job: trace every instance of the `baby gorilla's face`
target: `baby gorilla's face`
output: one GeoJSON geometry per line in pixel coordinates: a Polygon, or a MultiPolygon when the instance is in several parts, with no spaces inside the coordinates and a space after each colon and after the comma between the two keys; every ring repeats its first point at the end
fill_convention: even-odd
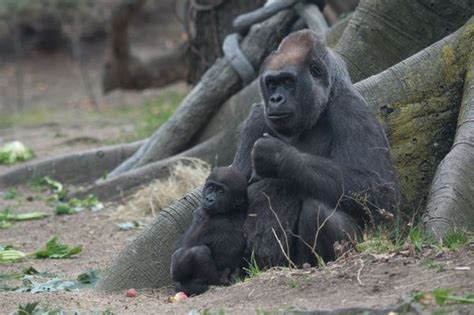
{"type": "Polygon", "coordinates": [[[208,180],[205,186],[203,192],[202,208],[210,215],[229,212],[233,208],[232,203],[230,199],[230,194],[227,187],[223,185],[213,181],[208,180]]]}
{"type": "Polygon", "coordinates": [[[207,179],[203,191],[202,208],[210,215],[227,213],[231,211],[239,210],[246,207],[247,199],[247,181],[245,177],[236,170],[228,167],[218,167],[213,170],[207,179]]]}

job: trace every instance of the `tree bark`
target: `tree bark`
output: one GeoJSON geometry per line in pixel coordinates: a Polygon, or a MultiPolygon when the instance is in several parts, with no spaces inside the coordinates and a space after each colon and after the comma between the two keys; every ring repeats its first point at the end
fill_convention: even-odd
{"type": "Polygon", "coordinates": [[[382,71],[446,36],[460,27],[474,14],[474,7],[471,0],[402,0],[398,1],[386,0],[362,0],[354,13],[337,46],[336,50],[346,61],[352,80],[356,82],[382,71]]]}
{"type": "Polygon", "coordinates": [[[448,153],[453,141],[462,93],[464,74],[466,70],[468,59],[474,48],[473,18],[465,26],[451,35],[409,58],[390,68],[355,85],[368,103],[379,115],[385,127],[392,148],[391,152],[395,163],[403,194],[402,211],[410,212],[425,205],[427,194],[437,166],[443,157],[448,153]]]}
{"type": "Polygon", "coordinates": [[[114,200],[121,199],[135,192],[141,185],[145,185],[151,181],[163,178],[169,176],[169,169],[176,163],[180,161],[186,161],[186,158],[198,158],[211,164],[220,163],[220,165],[228,165],[231,163],[235,149],[235,142],[229,142],[229,139],[235,138],[235,126],[231,123],[228,127],[209,139],[177,155],[151,163],[139,168],[134,169],[118,177],[103,180],[83,190],[79,190],[72,193],[69,197],[83,197],[89,194],[93,194],[101,200],[105,200],[109,201],[114,200]]]}
{"type": "MultiPolygon", "coordinates": [[[[394,156],[399,173],[405,166],[409,171],[404,174],[408,179],[402,182],[403,189],[407,189],[411,195],[416,194],[420,197],[422,193],[416,191],[424,189],[425,181],[419,178],[418,167],[424,164],[431,154],[447,144],[448,150],[455,130],[444,133],[443,124],[454,120],[458,111],[460,100],[455,94],[462,95],[462,82],[467,62],[474,49],[474,27],[472,19],[467,25],[450,36],[431,46],[404,61],[381,73],[355,85],[384,123],[395,151],[394,156]],[[414,156],[417,150],[421,151],[419,155],[414,156]],[[409,152],[402,154],[405,148],[409,152]],[[441,141],[437,146],[434,141],[441,141]],[[457,88],[461,81],[461,89],[457,88]],[[425,125],[419,123],[427,121],[425,125]]],[[[197,201],[192,204],[182,199],[172,205],[173,217],[183,218],[178,222],[168,220],[168,209],[158,215],[156,221],[133,242],[127,246],[110,268],[108,273],[100,282],[97,288],[107,290],[117,290],[132,287],[158,287],[170,284],[169,265],[172,245],[189,224],[192,211],[198,206],[200,190],[196,188],[185,197],[197,201]]],[[[438,154],[430,163],[435,163],[441,159],[438,154]]],[[[423,176],[430,176],[430,171],[426,171],[423,176]]]]}
{"type": "Polygon", "coordinates": [[[176,241],[179,236],[183,234],[191,222],[192,216],[192,209],[196,208],[200,205],[201,195],[200,188],[197,188],[167,208],[162,210],[156,220],[152,223],[130,244],[126,248],[116,259],[102,280],[97,284],[96,289],[103,290],[119,290],[129,288],[141,288],[160,287],[171,284],[171,279],[169,269],[171,255],[176,241]]]}
{"type": "Polygon", "coordinates": [[[466,76],[463,99],[459,116],[456,134],[453,145],[450,151],[444,158],[438,167],[431,187],[428,199],[427,206],[423,219],[426,230],[432,234],[438,239],[442,239],[446,232],[451,229],[461,228],[469,230],[474,230],[474,55],[471,55],[471,64],[466,76]]]}

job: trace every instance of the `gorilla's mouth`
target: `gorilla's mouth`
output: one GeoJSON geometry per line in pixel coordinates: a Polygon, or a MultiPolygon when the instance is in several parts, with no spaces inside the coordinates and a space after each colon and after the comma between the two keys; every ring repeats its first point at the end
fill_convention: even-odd
{"type": "Polygon", "coordinates": [[[268,114],[268,118],[273,122],[274,121],[276,122],[287,119],[293,116],[293,113],[291,112],[287,112],[289,113],[278,113],[268,114]]]}

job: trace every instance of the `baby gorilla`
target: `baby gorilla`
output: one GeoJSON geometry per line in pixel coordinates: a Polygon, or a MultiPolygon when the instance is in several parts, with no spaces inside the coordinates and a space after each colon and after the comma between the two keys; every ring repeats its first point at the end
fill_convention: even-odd
{"type": "Polygon", "coordinates": [[[235,169],[227,167],[220,167],[214,169],[206,180],[202,195],[202,205],[194,211],[192,223],[178,243],[177,249],[171,257],[171,277],[177,283],[176,290],[185,292],[188,296],[204,293],[210,285],[221,285],[229,283],[231,275],[241,267],[246,243],[243,233],[243,227],[246,217],[248,204],[247,195],[247,179],[235,169]]]}

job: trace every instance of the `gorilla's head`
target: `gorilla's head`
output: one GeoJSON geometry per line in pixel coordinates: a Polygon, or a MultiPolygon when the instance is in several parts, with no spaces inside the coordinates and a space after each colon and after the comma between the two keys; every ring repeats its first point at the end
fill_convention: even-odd
{"type": "Polygon", "coordinates": [[[289,137],[296,136],[313,127],[330,103],[331,98],[342,84],[351,83],[342,61],[333,52],[326,48],[323,42],[313,31],[303,30],[289,35],[281,43],[276,51],[269,55],[262,66],[260,76],[260,90],[265,106],[265,118],[269,127],[279,134],[289,137]]]}

